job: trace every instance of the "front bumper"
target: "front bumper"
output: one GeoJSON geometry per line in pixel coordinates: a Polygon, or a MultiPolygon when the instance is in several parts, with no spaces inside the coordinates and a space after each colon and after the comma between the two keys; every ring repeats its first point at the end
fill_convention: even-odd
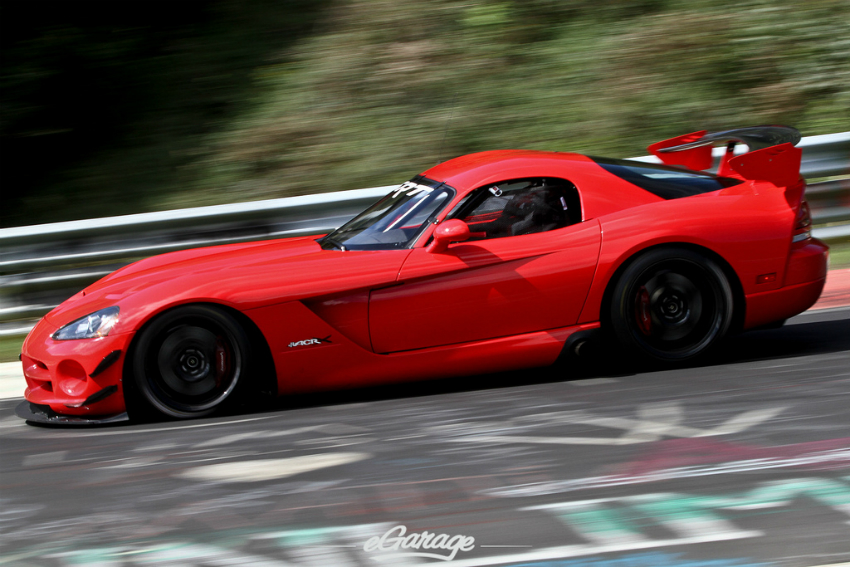
{"type": "Polygon", "coordinates": [[[24,395],[27,402],[41,409],[31,410],[35,418],[26,417],[29,421],[45,422],[37,416],[43,414],[52,420],[57,416],[84,416],[88,419],[107,419],[125,413],[122,373],[124,359],[132,337],[132,333],[115,333],[102,338],[64,341],[56,341],[50,336],[59,328],[44,319],[30,332],[23,345],[21,357],[24,375],[27,385],[24,395]]]}
{"type": "Polygon", "coordinates": [[[19,417],[33,423],[52,425],[101,425],[125,422],[130,421],[126,412],[115,415],[106,417],[89,417],[60,415],[53,411],[50,406],[35,404],[28,401],[22,401],[15,409],[15,414],[19,417]]]}

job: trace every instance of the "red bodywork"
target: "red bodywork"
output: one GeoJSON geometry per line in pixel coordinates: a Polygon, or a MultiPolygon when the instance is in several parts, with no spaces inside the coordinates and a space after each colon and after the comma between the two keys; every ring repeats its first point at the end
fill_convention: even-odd
{"type": "MultiPolygon", "coordinates": [[[[26,399],[64,415],[110,416],[125,410],[122,382],[126,354],[139,329],[155,316],[174,307],[192,303],[211,303],[238,311],[251,320],[265,338],[274,361],[279,394],[543,366],[555,362],[572,333],[598,327],[607,293],[621,265],[648,248],[675,243],[702,250],[723,261],[738,295],[735,307],[741,329],[748,329],[788,318],[810,307],[820,295],[826,276],[827,247],[814,238],[793,238],[805,184],[796,172],[790,179],[786,165],[776,175],[764,170],[765,157],[756,151],[735,159],[729,175],[743,181],[735,186],[695,196],[665,200],[606,171],[592,159],[578,154],[529,151],[491,151],[460,157],[427,170],[422,176],[451,185],[457,192],[437,218],[441,221],[471,190],[504,180],[531,177],[567,178],[577,188],[581,201],[581,222],[543,233],[451,244],[440,254],[426,248],[436,225],[430,225],[410,248],[395,250],[323,250],[313,236],[175,252],[143,260],[115,272],[77,294],[46,315],[25,341],[22,358],[27,384],[26,399]],[[59,327],[99,309],[119,305],[121,318],[108,337],[60,341],[49,338],[59,327]],[[108,354],[118,351],[117,360],[92,379],[90,375],[108,354]],[[118,391],[86,406],[84,400],[113,385],[118,391]],[[305,341],[313,337],[330,337],[330,341],[305,341]]],[[[704,166],[705,156],[693,154],[686,161],[704,166]]]]}

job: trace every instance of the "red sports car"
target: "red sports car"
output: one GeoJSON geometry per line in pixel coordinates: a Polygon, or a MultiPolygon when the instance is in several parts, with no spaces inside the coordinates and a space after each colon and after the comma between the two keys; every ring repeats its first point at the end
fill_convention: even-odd
{"type": "Polygon", "coordinates": [[[284,394],[550,365],[595,333],[608,337],[626,353],[673,364],[706,354],[727,333],[780,323],[815,303],[826,277],[828,247],[811,236],[811,222],[800,173],[799,132],[789,127],[755,127],[710,134],[700,131],[655,144],[649,148],[665,165],[556,152],[508,150],[472,154],[447,161],[404,183],[363,213],[330,234],[182,251],[145,259],[118,270],[70,298],[43,318],[24,341],[22,359],[27,388],[18,415],[37,422],[91,423],[154,415],[182,418],[204,416],[261,393],[284,394]],[[700,171],[712,166],[712,144],[728,144],[717,175],[700,171]],[[733,146],[744,141],[750,151],[736,157],[733,146]]]}

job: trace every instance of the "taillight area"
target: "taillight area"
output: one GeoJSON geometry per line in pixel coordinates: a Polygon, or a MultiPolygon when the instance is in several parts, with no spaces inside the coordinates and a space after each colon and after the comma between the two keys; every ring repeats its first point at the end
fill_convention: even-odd
{"type": "Polygon", "coordinates": [[[803,200],[798,210],[794,228],[792,242],[799,242],[811,239],[811,235],[812,221],[810,209],[807,201],[803,200]]]}

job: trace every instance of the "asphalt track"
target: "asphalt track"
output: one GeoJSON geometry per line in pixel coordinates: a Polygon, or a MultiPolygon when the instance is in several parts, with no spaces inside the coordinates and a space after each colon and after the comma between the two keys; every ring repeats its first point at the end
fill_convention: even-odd
{"type": "MultiPolygon", "coordinates": [[[[0,565],[153,565],[337,567],[426,565],[544,567],[669,567],[820,566],[850,561],[850,307],[829,308],[806,312],[780,329],[747,333],[732,340],[709,364],[676,370],[637,370],[610,360],[596,360],[591,369],[537,370],[291,399],[268,411],[183,423],[163,423],[83,429],[30,427],[12,414],[18,400],[0,400],[0,565]]],[[[847,303],[834,293],[834,306],[847,303]]]]}

